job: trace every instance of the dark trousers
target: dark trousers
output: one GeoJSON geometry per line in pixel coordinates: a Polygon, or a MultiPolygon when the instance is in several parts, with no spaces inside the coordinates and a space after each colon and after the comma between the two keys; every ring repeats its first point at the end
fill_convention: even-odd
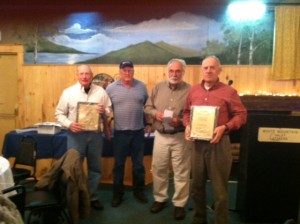
{"type": "Polygon", "coordinates": [[[216,224],[227,224],[229,220],[228,219],[228,179],[229,179],[232,162],[232,154],[230,148],[230,141],[228,135],[224,135],[218,144],[212,144],[207,141],[196,141],[195,146],[192,151],[192,180],[193,178],[191,194],[194,202],[194,221],[198,223],[207,223],[206,208],[206,182],[209,177],[213,188],[215,204],[214,202],[216,222],[216,224]]]}
{"type": "Polygon", "coordinates": [[[115,131],[114,134],[113,143],[114,157],[115,161],[113,175],[114,173],[113,181],[113,185],[114,197],[122,197],[124,193],[124,186],[123,182],[124,178],[125,163],[127,158],[127,156],[131,156],[132,163],[133,177],[133,191],[136,192],[144,191],[145,183],[145,170],[143,162],[144,154],[144,130],[143,129],[137,130],[132,131],[128,130],[124,131],[115,131]]]}

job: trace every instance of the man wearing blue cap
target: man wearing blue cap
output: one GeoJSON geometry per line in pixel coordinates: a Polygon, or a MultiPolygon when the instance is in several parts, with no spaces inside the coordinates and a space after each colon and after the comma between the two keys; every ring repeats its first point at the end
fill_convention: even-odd
{"type": "Polygon", "coordinates": [[[130,61],[122,61],[119,66],[120,78],[108,86],[106,90],[112,102],[114,118],[114,136],[113,140],[114,148],[114,157],[115,161],[113,175],[113,199],[111,203],[111,207],[117,207],[122,203],[124,192],[124,186],[123,182],[125,165],[127,156],[131,155],[133,166],[133,190],[134,196],[140,203],[147,203],[148,201],[144,193],[145,183],[145,170],[143,162],[144,152],[144,105],[148,97],[148,93],[144,83],[134,78],[134,64],[130,61]]]}

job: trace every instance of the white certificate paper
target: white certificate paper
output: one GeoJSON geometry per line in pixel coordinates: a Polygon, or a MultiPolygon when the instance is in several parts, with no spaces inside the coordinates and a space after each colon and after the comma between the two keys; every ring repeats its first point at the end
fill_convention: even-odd
{"type": "Polygon", "coordinates": [[[190,123],[191,129],[190,137],[193,139],[200,140],[206,140],[208,141],[212,139],[214,135],[213,133],[216,126],[217,119],[218,117],[219,107],[213,106],[192,106],[191,109],[191,119],[190,123]]]}
{"type": "Polygon", "coordinates": [[[82,102],[78,102],[77,111],[77,122],[83,126],[83,130],[88,131],[97,131],[101,130],[101,126],[100,125],[101,121],[100,118],[99,113],[96,108],[97,103],[82,102]]]}

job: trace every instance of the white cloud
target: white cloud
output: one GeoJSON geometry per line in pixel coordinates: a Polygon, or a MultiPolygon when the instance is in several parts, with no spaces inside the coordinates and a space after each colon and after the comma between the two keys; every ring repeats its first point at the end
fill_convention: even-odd
{"type": "MultiPolygon", "coordinates": [[[[208,38],[213,39],[222,40],[221,24],[214,20],[204,16],[191,14],[192,13],[179,12],[167,18],[157,19],[152,19],[147,21],[143,21],[137,24],[125,24],[106,27],[102,27],[103,32],[97,31],[95,35],[83,40],[73,39],[66,35],[61,35],[54,38],[54,42],[86,52],[104,54],[110,51],[121,49],[129,45],[145,41],[150,41],[154,43],[160,41],[164,41],[168,43],[183,47],[187,47],[199,50],[206,45],[208,38]]],[[[90,29],[82,29],[80,24],[74,24],[63,32],[66,34],[81,34],[94,31],[90,29]]]]}
{"type": "Polygon", "coordinates": [[[88,29],[82,29],[80,24],[78,23],[73,24],[71,27],[70,27],[64,30],[63,32],[67,34],[81,34],[93,32],[96,32],[96,30],[88,29]]]}
{"type": "Polygon", "coordinates": [[[136,24],[126,24],[121,26],[117,26],[110,29],[105,30],[112,36],[117,36],[121,39],[129,36],[133,38],[138,42],[141,42],[147,40],[154,42],[162,40],[171,44],[175,44],[179,46],[194,48],[198,50],[205,45],[208,39],[207,37],[213,38],[221,40],[222,38],[221,24],[217,22],[217,21],[201,15],[195,15],[190,13],[180,12],[175,14],[168,18],[157,19],[153,19],[136,24]],[[206,39],[202,39],[206,37],[206,39]]]}
{"type": "Polygon", "coordinates": [[[119,49],[121,43],[119,40],[110,38],[100,33],[99,33],[95,35],[94,35],[87,39],[82,40],[78,39],[73,39],[66,35],[59,35],[55,37],[51,38],[51,41],[55,43],[76,49],[80,51],[91,53],[95,53],[104,54],[110,51],[119,49]]]}

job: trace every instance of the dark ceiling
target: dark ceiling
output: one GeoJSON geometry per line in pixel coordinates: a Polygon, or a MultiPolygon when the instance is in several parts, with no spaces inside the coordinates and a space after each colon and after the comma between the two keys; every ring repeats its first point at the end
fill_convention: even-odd
{"type": "MultiPolygon", "coordinates": [[[[74,4],[79,5],[99,5],[97,6],[106,5],[139,5],[156,4],[171,5],[173,6],[177,4],[182,5],[186,4],[197,5],[226,5],[229,3],[238,0],[125,0],[127,1],[121,0],[65,0],[53,0],[49,1],[35,0],[7,0],[2,2],[1,0],[0,5],[28,5],[28,6],[32,4],[37,5],[70,5],[74,4]]],[[[300,5],[300,0],[263,0],[266,4],[271,5],[300,5]]],[[[242,1],[249,1],[247,0],[239,0],[242,1]]]]}
{"type": "MultiPolygon", "coordinates": [[[[223,10],[229,3],[237,0],[0,0],[0,12],[6,14],[12,12],[17,15],[22,14],[41,14],[41,16],[45,15],[49,13],[54,14],[58,16],[70,12],[77,12],[100,11],[103,16],[110,18],[118,19],[122,18],[133,23],[136,18],[140,20],[154,17],[159,18],[169,16],[175,12],[184,11],[195,13],[201,12],[201,14],[208,16],[213,13],[218,14],[225,10],[223,10]]],[[[273,12],[274,6],[283,5],[295,5],[300,6],[300,0],[262,0],[266,3],[269,10],[273,12]]],[[[239,0],[240,1],[249,1],[247,0],[239,0]]]]}

